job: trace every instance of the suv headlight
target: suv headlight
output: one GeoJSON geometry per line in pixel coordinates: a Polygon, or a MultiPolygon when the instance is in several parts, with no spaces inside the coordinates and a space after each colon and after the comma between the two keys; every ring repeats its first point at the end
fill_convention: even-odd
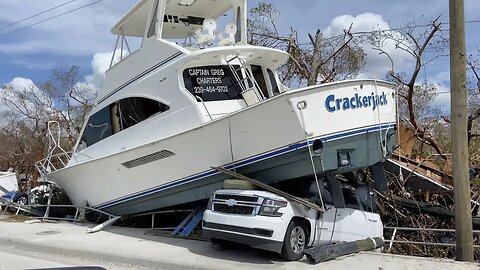
{"type": "Polygon", "coordinates": [[[207,210],[213,210],[213,201],[214,195],[212,195],[209,200],[207,206],[207,210]]]}
{"type": "Polygon", "coordinates": [[[259,211],[259,215],[266,216],[278,217],[282,216],[282,213],[278,213],[279,209],[287,206],[287,202],[286,201],[268,198],[265,198],[261,206],[259,211]]]}

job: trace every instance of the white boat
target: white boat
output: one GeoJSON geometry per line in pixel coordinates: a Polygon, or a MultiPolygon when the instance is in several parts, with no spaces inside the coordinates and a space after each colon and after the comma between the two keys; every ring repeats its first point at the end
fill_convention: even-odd
{"type": "Polygon", "coordinates": [[[0,188],[0,196],[6,195],[5,190],[9,192],[14,191],[18,191],[18,184],[16,174],[10,170],[6,172],[0,171],[0,186],[3,188],[0,188]]]}
{"type": "Polygon", "coordinates": [[[276,70],[288,60],[289,54],[279,50],[248,45],[246,41],[246,0],[142,0],[113,27],[112,32],[118,35],[123,50],[124,36],[143,38],[141,48],[122,59],[108,70],[97,99],[69,161],[63,161],[68,154],[49,155],[48,159],[38,162],[37,167],[50,179],[65,189],[73,203],[78,204],[87,201],[89,205],[116,214],[132,214],[207,198],[222,185],[225,176],[213,170],[211,166],[223,166],[267,183],[279,182],[313,175],[312,160],[317,174],[347,172],[383,161],[390,155],[395,139],[396,122],[395,91],[392,84],[376,80],[354,80],[331,83],[291,90],[280,83],[276,70]],[[224,21],[225,28],[218,26],[224,21]]]}

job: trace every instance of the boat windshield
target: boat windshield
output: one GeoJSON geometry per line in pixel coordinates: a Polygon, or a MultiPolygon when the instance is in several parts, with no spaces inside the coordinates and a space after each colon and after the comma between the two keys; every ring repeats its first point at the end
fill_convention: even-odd
{"type": "Polygon", "coordinates": [[[213,65],[211,66],[201,66],[188,68],[183,71],[183,75],[185,87],[190,93],[196,97],[197,101],[214,101],[225,100],[242,99],[241,90],[237,80],[235,79],[229,66],[225,65],[213,65]]]}

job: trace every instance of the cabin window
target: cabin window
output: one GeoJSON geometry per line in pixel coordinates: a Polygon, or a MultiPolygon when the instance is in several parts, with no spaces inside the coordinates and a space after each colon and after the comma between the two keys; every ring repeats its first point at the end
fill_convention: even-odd
{"type": "Polygon", "coordinates": [[[202,66],[198,67],[187,68],[183,71],[183,75],[185,87],[191,94],[195,96],[198,102],[205,101],[212,101],[227,100],[242,99],[241,90],[235,77],[233,76],[229,66],[202,66]]]}
{"type": "Polygon", "coordinates": [[[78,147],[77,148],[77,152],[100,141],[112,135],[128,128],[155,115],[166,111],[171,108],[167,105],[154,100],[138,97],[133,97],[120,100],[102,109],[90,117],[85,128],[78,147]]]}
{"type": "Polygon", "coordinates": [[[269,97],[266,84],[264,75],[263,74],[262,67],[257,65],[251,65],[252,74],[260,89],[264,97],[267,98],[269,97]]]}
{"type": "Polygon", "coordinates": [[[116,102],[110,106],[113,117],[112,118],[112,125],[114,128],[114,133],[124,130],[141,122],[147,119],[156,114],[164,112],[169,110],[169,106],[157,101],[145,98],[137,97],[133,97],[120,100],[116,102]]]}
{"type": "Polygon", "coordinates": [[[112,135],[112,128],[110,116],[110,111],[109,107],[106,107],[91,116],[88,121],[82,136],[79,148],[84,148],[88,146],[92,145],[112,135]]]}
{"type": "Polygon", "coordinates": [[[272,89],[273,96],[280,94],[280,92],[274,73],[269,69],[267,69],[267,71],[270,81],[272,89]]]}

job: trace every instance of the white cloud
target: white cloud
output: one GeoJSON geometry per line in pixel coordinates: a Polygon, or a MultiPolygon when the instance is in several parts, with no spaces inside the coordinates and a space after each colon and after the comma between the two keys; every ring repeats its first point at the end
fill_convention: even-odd
{"type": "Polygon", "coordinates": [[[39,102],[39,103],[48,104],[49,100],[45,93],[40,90],[31,79],[20,77],[16,77],[10,82],[5,85],[6,86],[3,92],[3,96],[13,102],[20,102],[18,93],[22,93],[22,95],[26,95],[25,101],[25,105],[27,109],[32,109],[34,105],[30,100],[35,100],[39,102]],[[35,99],[32,98],[34,95],[35,99]]]}
{"type": "MultiPolygon", "coordinates": [[[[91,104],[93,102],[102,84],[105,77],[105,72],[109,69],[112,58],[113,52],[107,52],[103,53],[95,53],[91,61],[92,74],[86,75],[83,82],[79,82],[75,85],[76,91],[74,94],[79,100],[83,100],[85,98],[89,99],[91,104]]],[[[120,59],[120,50],[116,50],[115,56],[113,60],[113,64],[119,63],[120,59]]],[[[79,105],[78,101],[71,97],[69,97],[69,101],[71,105],[79,105]]],[[[123,58],[128,54],[127,51],[123,51],[123,58]]]]}
{"type": "Polygon", "coordinates": [[[437,95],[432,105],[436,107],[439,107],[442,111],[449,110],[450,108],[450,102],[451,96],[449,87],[438,83],[434,83],[436,87],[437,91],[436,90],[437,95]]]}
{"type": "MultiPolygon", "coordinates": [[[[107,52],[105,53],[95,53],[93,57],[91,62],[92,74],[85,76],[85,81],[77,83],[75,87],[78,91],[77,96],[79,95],[84,98],[87,98],[91,100],[96,97],[97,93],[100,88],[105,77],[105,73],[109,68],[112,57],[112,52],[107,52]]],[[[118,62],[120,57],[119,51],[118,49],[115,58],[114,63],[118,62]]],[[[76,104],[78,103],[74,98],[69,98],[71,104],[76,104]]]]}
{"type": "MultiPolygon", "coordinates": [[[[125,0],[123,1],[105,1],[58,17],[52,20],[12,33],[8,33],[17,30],[85,5],[84,1],[77,1],[10,27],[0,29],[0,35],[4,35],[0,44],[0,53],[12,53],[16,54],[35,53],[50,53],[58,55],[71,55],[82,56],[91,55],[96,52],[108,50],[113,44],[115,37],[110,33],[110,29],[122,15],[135,4],[137,0],[125,0]]],[[[0,1],[0,10],[5,10],[0,19],[1,25],[8,25],[30,16],[59,5],[58,1],[54,0],[33,1],[29,0],[17,0],[15,1],[0,1]]]]}
{"type": "Polygon", "coordinates": [[[30,58],[26,59],[10,59],[9,64],[17,65],[26,67],[29,70],[51,70],[51,67],[55,65],[52,61],[47,61],[49,60],[43,61],[33,61],[32,62],[30,58]]]}
{"type": "MultiPolygon", "coordinates": [[[[61,100],[69,94],[64,92],[64,97],[58,99],[54,96],[50,96],[49,93],[39,88],[31,79],[19,77],[15,77],[11,82],[5,84],[5,88],[0,88],[0,127],[8,124],[10,120],[21,120],[25,124],[31,127],[44,122],[60,118],[62,113],[56,105],[57,102],[62,103],[61,100]]],[[[91,88],[84,83],[79,83],[76,87],[82,91],[84,96],[88,95],[91,88]]],[[[62,116],[69,117],[66,113],[62,116]]]]}
{"type": "MultiPolygon", "coordinates": [[[[324,32],[325,37],[330,37],[344,34],[344,29],[348,29],[352,26],[351,32],[366,32],[374,30],[391,30],[389,24],[385,21],[381,15],[370,13],[364,13],[355,17],[350,15],[342,15],[334,18],[324,32]]],[[[363,44],[362,47],[367,55],[366,58],[366,65],[363,72],[359,74],[359,78],[378,78],[383,79],[387,73],[392,69],[392,64],[388,57],[384,54],[379,54],[379,50],[374,50],[372,45],[363,44]]],[[[402,50],[396,49],[395,41],[388,40],[383,43],[382,48],[384,51],[388,53],[393,60],[396,70],[401,70],[407,64],[413,61],[412,56],[402,50]]]]}
{"type": "MultiPolygon", "coordinates": [[[[85,81],[79,82],[75,85],[76,91],[76,95],[79,99],[86,98],[92,100],[94,99],[105,77],[105,73],[109,68],[112,56],[112,52],[108,52],[104,53],[96,53],[91,60],[92,74],[85,76],[85,81]]],[[[12,110],[1,100],[5,98],[14,102],[18,102],[13,92],[21,92],[26,91],[27,93],[31,92],[40,97],[44,96],[39,89],[31,79],[21,77],[17,77],[6,84],[4,89],[0,88],[0,115],[12,110]]],[[[119,62],[120,58],[120,50],[116,50],[115,57],[113,63],[119,62]]],[[[69,97],[70,104],[75,105],[79,103],[73,98],[69,97]]],[[[124,50],[123,54],[124,58],[128,53],[124,50]]],[[[33,107],[33,104],[28,105],[33,107]]]]}
{"type": "Polygon", "coordinates": [[[92,104],[96,96],[98,91],[97,90],[94,86],[88,83],[84,82],[78,82],[73,86],[75,90],[72,92],[72,96],[68,95],[68,99],[70,106],[77,106],[83,104],[84,101],[87,101],[87,103],[92,104]],[[77,102],[79,101],[83,102],[81,103],[77,102]]]}
{"type": "MultiPolygon", "coordinates": [[[[98,90],[100,88],[103,81],[105,77],[105,72],[109,69],[112,58],[113,52],[108,52],[106,53],[96,53],[93,57],[92,62],[91,60],[91,65],[93,72],[92,74],[85,76],[85,82],[93,87],[98,90]]],[[[124,49],[123,55],[118,48],[115,53],[115,57],[113,60],[113,64],[119,63],[121,55],[124,57],[128,54],[124,49]]]]}
{"type": "Polygon", "coordinates": [[[450,92],[450,73],[447,69],[447,71],[440,72],[430,78],[429,77],[429,82],[433,83],[436,87],[437,93],[438,94],[435,99],[433,103],[434,106],[438,106],[439,107],[443,110],[449,110],[450,108],[450,101],[451,97],[450,92]]]}
{"type": "Polygon", "coordinates": [[[352,24],[352,32],[367,31],[374,29],[381,29],[383,30],[390,29],[390,27],[386,21],[384,21],[382,16],[377,14],[369,13],[364,13],[355,17],[348,15],[341,15],[334,18],[324,32],[326,37],[342,34],[344,29],[348,29],[352,24]]]}
{"type": "MultiPolygon", "coordinates": [[[[34,94],[40,98],[42,98],[42,96],[39,92],[38,88],[31,79],[24,78],[20,77],[13,78],[13,80],[6,84],[4,88],[0,88],[0,115],[4,115],[6,113],[11,112],[12,109],[9,106],[7,102],[19,103],[18,95],[15,94],[15,92],[23,92],[27,94],[29,93],[34,94]],[[6,102],[3,101],[6,100],[6,102]]],[[[34,105],[25,100],[24,106],[28,109],[32,109],[34,105]]]]}
{"type": "Polygon", "coordinates": [[[38,89],[35,85],[31,79],[24,78],[20,77],[16,77],[10,82],[6,84],[7,89],[8,88],[11,88],[15,90],[31,89],[31,88],[35,89],[39,90],[38,89]]]}

